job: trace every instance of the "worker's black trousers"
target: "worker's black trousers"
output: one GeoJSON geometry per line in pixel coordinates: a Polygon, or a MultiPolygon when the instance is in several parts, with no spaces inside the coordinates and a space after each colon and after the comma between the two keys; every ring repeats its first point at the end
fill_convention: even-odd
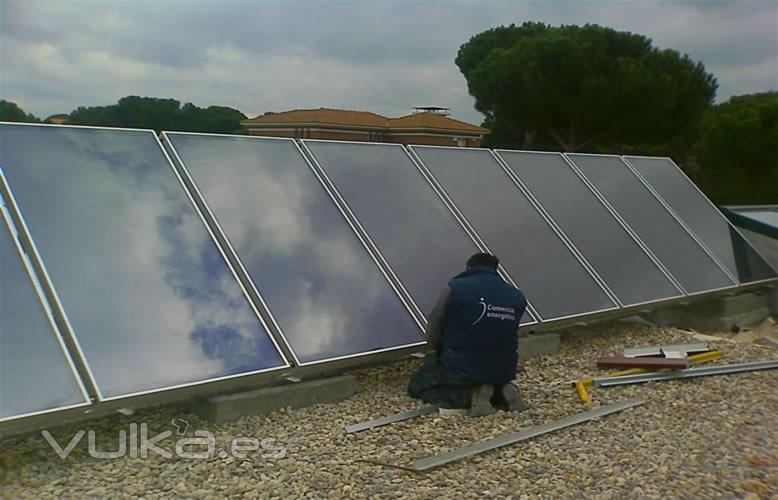
{"type": "Polygon", "coordinates": [[[412,397],[443,408],[469,408],[471,404],[471,395],[473,387],[480,385],[477,381],[450,373],[440,364],[436,358],[430,358],[412,375],[408,388],[408,394],[412,397]]]}

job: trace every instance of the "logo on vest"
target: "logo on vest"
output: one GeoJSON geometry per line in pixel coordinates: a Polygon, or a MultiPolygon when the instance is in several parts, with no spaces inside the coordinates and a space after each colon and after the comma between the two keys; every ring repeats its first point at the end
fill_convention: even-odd
{"type": "Polygon", "coordinates": [[[478,318],[470,326],[474,326],[481,321],[484,317],[502,320],[507,320],[516,321],[515,308],[511,307],[494,306],[485,302],[484,298],[481,298],[479,304],[483,308],[478,318]]]}

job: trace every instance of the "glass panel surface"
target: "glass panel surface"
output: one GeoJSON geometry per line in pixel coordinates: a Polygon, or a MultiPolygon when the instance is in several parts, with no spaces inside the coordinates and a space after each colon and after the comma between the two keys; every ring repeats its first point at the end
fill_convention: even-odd
{"type": "Polygon", "coordinates": [[[683,287],[687,292],[693,293],[736,285],[661,203],[643,184],[619,157],[611,156],[567,155],[614,209],[626,222],[683,287]]]}
{"type": "Polygon", "coordinates": [[[664,158],[644,158],[626,157],[629,162],[729,271],[742,283],[746,283],[775,277],[776,274],[705,196],[691,183],[671,160],[664,158]]]}
{"type": "Polygon", "coordinates": [[[467,259],[479,249],[419,172],[401,146],[391,145],[305,141],[311,152],[334,184],[417,304],[426,314],[431,310],[442,289],[451,278],[464,270],[467,259]]]}
{"type": "Polygon", "coordinates": [[[190,202],[152,132],[41,126],[1,125],[0,130],[0,163],[93,373],[104,397],[112,397],[277,367],[285,364],[190,202]]]}
{"type": "Polygon", "coordinates": [[[507,271],[531,300],[537,311],[544,320],[596,311],[616,307],[613,302],[520,190],[514,184],[487,150],[424,147],[417,146],[413,149],[438,181],[489,248],[500,258],[507,271]]]}
{"type": "Polygon", "coordinates": [[[0,214],[0,311],[0,420],[29,413],[54,409],[86,402],[73,373],[67,363],[46,313],[35,291],[30,277],[13,242],[14,237],[0,214]]]}
{"type": "Polygon", "coordinates": [[[772,266],[774,269],[778,269],[778,238],[771,237],[764,234],[741,227],[740,230],[748,240],[772,266]]]}
{"type": "Polygon", "coordinates": [[[644,251],[624,229],[559,154],[550,154],[501,151],[500,155],[567,235],[573,243],[625,305],[632,305],[677,296],[681,294],[644,251]]]}
{"type": "Polygon", "coordinates": [[[179,134],[167,134],[171,143],[280,326],[284,335],[300,361],[309,362],[423,342],[421,330],[324,189],[293,142],[285,140],[179,134]]]}

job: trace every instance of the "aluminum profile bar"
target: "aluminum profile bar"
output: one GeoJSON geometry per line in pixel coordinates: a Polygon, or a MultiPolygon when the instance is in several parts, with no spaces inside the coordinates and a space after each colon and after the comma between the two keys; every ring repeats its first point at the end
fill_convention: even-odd
{"type": "Polygon", "coordinates": [[[663,354],[665,359],[687,359],[687,354],[683,351],[679,351],[667,350],[663,349],[662,352],[663,354]]]}
{"type": "Polygon", "coordinates": [[[698,343],[674,344],[636,348],[629,348],[624,350],[623,355],[626,357],[659,356],[667,352],[682,352],[686,354],[692,353],[709,351],[711,346],[706,342],[700,342],[698,343]]]}
{"type": "Polygon", "coordinates": [[[734,364],[700,368],[692,368],[676,371],[652,373],[607,378],[596,378],[592,381],[596,387],[607,387],[648,382],[691,378],[716,375],[721,375],[774,369],[778,369],[778,361],[760,361],[740,364],[734,364]]]}
{"type": "Polygon", "coordinates": [[[25,263],[31,265],[30,276],[35,276],[36,293],[44,292],[40,299],[49,314],[53,317],[56,330],[60,335],[59,340],[65,343],[63,352],[69,353],[68,358],[72,361],[76,376],[85,390],[88,401],[98,401],[102,399],[102,394],[84,353],[54,286],[16,200],[11,190],[10,185],[0,165],[0,196],[3,200],[4,214],[15,229],[18,244],[25,252],[27,257],[25,263]]]}
{"type": "Polygon", "coordinates": [[[415,409],[387,416],[382,417],[372,420],[350,425],[345,427],[346,433],[355,433],[379,427],[398,422],[407,420],[421,416],[438,412],[438,407],[433,405],[426,405],[415,409]]]}
{"type": "Polygon", "coordinates": [[[661,347],[658,346],[656,347],[630,348],[623,351],[623,356],[631,358],[637,357],[654,356],[658,356],[662,355],[661,347]]]}
{"type": "Polygon", "coordinates": [[[642,405],[647,401],[642,398],[634,398],[566,417],[521,431],[502,435],[492,439],[479,442],[444,453],[415,460],[410,466],[414,471],[426,471],[465,458],[532,438],[568,427],[606,416],[630,408],[642,405]]]}

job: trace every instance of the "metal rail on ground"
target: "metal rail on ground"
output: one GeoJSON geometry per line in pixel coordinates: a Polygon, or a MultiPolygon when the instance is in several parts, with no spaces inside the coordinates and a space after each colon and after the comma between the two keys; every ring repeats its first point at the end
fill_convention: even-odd
{"type": "Polygon", "coordinates": [[[659,381],[690,378],[765,370],[778,369],[778,361],[761,361],[757,362],[685,369],[682,370],[631,375],[620,377],[606,377],[593,379],[594,385],[598,387],[608,387],[654,381],[659,381]]]}
{"type": "Polygon", "coordinates": [[[411,463],[409,468],[416,471],[425,471],[484,452],[526,440],[548,433],[609,415],[626,409],[644,404],[646,400],[639,398],[634,398],[570,416],[517,432],[505,434],[489,440],[479,442],[441,454],[418,459],[411,463]]]}

